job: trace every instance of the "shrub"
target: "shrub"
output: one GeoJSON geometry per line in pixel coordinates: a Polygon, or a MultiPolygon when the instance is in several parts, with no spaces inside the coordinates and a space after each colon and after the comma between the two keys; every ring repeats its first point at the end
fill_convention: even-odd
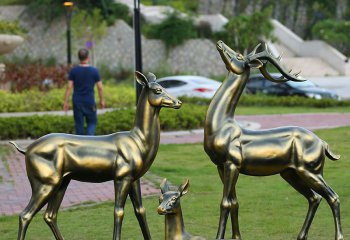
{"type": "Polygon", "coordinates": [[[185,40],[190,39],[196,37],[196,33],[194,25],[192,20],[183,18],[176,12],[169,14],[166,20],[165,20],[159,24],[150,25],[145,28],[145,34],[148,38],[152,38],[161,39],[165,44],[167,48],[173,47],[182,44],[185,40]]]}
{"type": "Polygon", "coordinates": [[[112,4],[111,4],[110,8],[107,11],[107,15],[105,19],[106,19],[108,25],[113,25],[116,19],[121,19],[123,20],[130,25],[132,25],[132,18],[129,14],[129,10],[127,6],[123,4],[116,2],[112,4]]]}
{"type": "Polygon", "coordinates": [[[10,21],[0,20],[0,34],[8,34],[19,35],[23,35],[28,32],[27,31],[27,30],[19,25],[18,21],[10,21]]]}
{"type": "Polygon", "coordinates": [[[52,66],[46,66],[35,64],[22,65],[10,64],[6,64],[5,77],[1,81],[1,83],[11,82],[11,90],[14,92],[21,92],[25,90],[29,90],[35,88],[42,90],[48,90],[50,83],[57,87],[63,87],[66,81],[67,77],[67,73],[69,69],[67,66],[60,66],[56,67],[52,66]]]}
{"type": "Polygon", "coordinates": [[[195,28],[197,28],[198,36],[198,37],[203,38],[212,38],[213,33],[211,27],[210,23],[205,21],[201,21],[197,24],[199,25],[195,28]]]}
{"type": "MultiPolygon", "coordinates": [[[[5,91],[0,91],[0,97],[3,101],[0,101],[0,112],[26,112],[49,111],[62,110],[63,104],[63,100],[65,89],[53,89],[46,92],[42,92],[37,89],[27,90],[20,93],[9,93],[5,91]]],[[[107,108],[115,108],[130,107],[135,105],[135,89],[131,86],[118,85],[114,85],[104,84],[104,96],[107,108]]],[[[96,92],[95,94],[96,98],[98,95],[96,92]]]]}

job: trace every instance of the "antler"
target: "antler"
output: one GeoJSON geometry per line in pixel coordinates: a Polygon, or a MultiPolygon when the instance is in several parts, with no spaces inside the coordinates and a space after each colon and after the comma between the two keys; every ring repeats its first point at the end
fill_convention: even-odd
{"type": "Polygon", "coordinates": [[[289,81],[289,80],[294,81],[300,82],[306,80],[299,76],[300,72],[293,74],[291,74],[291,69],[288,74],[279,63],[281,56],[277,58],[273,57],[271,53],[268,50],[266,43],[264,45],[264,49],[262,52],[255,54],[256,51],[260,44],[256,46],[254,50],[247,56],[248,61],[251,61],[255,59],[263,60],[267,60],[263,62],[263,66],[259,69],[263,76],[267,79],[273,82],[277,82],[277,83],[289,81]],[[269,62],[275,66],[279,71],[282,75],[282,76],[278,78],[274,78],[267,70],[266,67],[268,62],[269,62]]]}
{"type": "Polygon", "coordinates": [[[252,52],[247,55],[248,58],[253,57],[255,55],[256,51],[261,45],[261,43],[259,43],[253,50],[252,52]]]}

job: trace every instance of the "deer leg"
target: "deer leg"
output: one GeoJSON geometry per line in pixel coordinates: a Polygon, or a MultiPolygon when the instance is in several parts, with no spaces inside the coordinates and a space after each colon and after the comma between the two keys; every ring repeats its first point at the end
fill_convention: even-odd
{"type": "Polygon", "coordinates": [[[334,219],[336,233],[335,234],[335,239],[338,240],[342,240],[344,239],[341,226],[340,215],[340,203],[338,195],[334,192],[330,186],[326,183],[321,174],[314,174],[310,172],[306,171],[302,171],[304,172],[298,172],[298,175],[303,179],[306,184],[316,192],[326,199],[332,211],[334,219]]]}
{"type": "Polygon", "coordinates": [[[219,226],[216,239],[224,239],[225,232],[228,215],[231,212],[232,227],[232,231],[233,239],[241,239],[240,236],[238,221],[238,204],[235,192],[235,185],[238,179],[239,171],[235,165],[231,161],[226,161],[223,167],[223,183],[224,185],[223,196],[220,208],[220,215],[219,226]]]}
{"type": "Polygon", "coordinates": [[[223,184],[224,182],[224,167],[222,166],[217,166],[218,171],[220,178],[222,182],[223,184]]]}
{"type": "Polygon", "coordinates": [[[46,223],[47,223],[54,235],[57,240],[62,240],[64,239],[60,232],[58,227],[57,224],[57,213],[58,211],[64,196],[66,190],[70,181],[70,179],[64,179],[61,185],[56,194],[51,197],[48,203],[48,206],[44,215],[44,219],[46,223]]]}
{"type": "Polygon", "coordinates": [[[280,174],[284,180],[286,180],[290,185],[307,199],[309,204],[308,211],[302,228],[299,234],[297,239],[300,240],[306,240],[308,236],[308,232],[314,217],[317,209],[322,199],[322,197],[314,192],[309,186],[305,185],[305,184],[302,179],[298,176],[295,170],[290,169],[285,171],[280,174]]]}
{"type": "Polygon", "coordinates": [[[20,213],[19,220],[19,225],[18,240],[24,240],[25,238],[26,232],[29,225],[31,221],[34,216],[47,202],[49,198],[52,194],[54,191],[54,186],[50,185],[42,185],[38,182],[34,182],[32,185],[32,195],[30,200],[28,204],[24,210],[20,213]]]}
{"type": "Polygon", "coordinates": [[[146,219],[146,214],[145,209],[142,204],[142,199],[140,185],[140,178],[132,183],[129,196],[134,207],[134,211],[139,223],[144,239],[151,239],[151,237],[148,225],[146,219]]]}
{"type": "Polygon", "coordinates": [[[127,196],[129,192],[130,188],[131,180],[128,178],[124,178],[121,180],[116,180],[114,181],[115,191],[115,199],[114,220],[114,228],[113,239],[116,240],[120,240],[121,238],[121,231],[122,223],[124,215],[124,208],[127,196]]]}

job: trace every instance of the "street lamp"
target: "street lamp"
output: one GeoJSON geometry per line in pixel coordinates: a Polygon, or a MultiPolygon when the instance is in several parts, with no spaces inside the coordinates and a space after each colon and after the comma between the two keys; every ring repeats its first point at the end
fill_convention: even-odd
{"type": "Polygon", "coordinates": [[[67,30],[66,34],[67,38],[67,65],[70,66],[72,62],[71,59],[71,20],[74,3],[71,1],[65,1],[63,4],[66,9],[66,18],[67,30]]]}
{"type": "MultiPolygon", "coordinates": [[[[134,16],[133,20],[134,30],[134,34],[135,54],[135,70],[141,72],[142,72],[142,57],[141,40],[141,36],[140,17],[140,0],[134,0],[134,16]]],[[[136,104],[141,93],[142,87],[137,81],[135,81],[136,91],[136,104]]]]}

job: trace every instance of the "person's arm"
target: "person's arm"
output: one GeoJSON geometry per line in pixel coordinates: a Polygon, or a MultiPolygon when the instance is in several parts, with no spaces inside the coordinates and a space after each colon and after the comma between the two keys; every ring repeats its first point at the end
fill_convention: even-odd
{"type": "Polygon", "coordinates": [[[64,98],[64,104],[63,108],[65,112],[67,112],[69,108],[69,101],[68,103],[70,95],[73,88],[73,82],[72,80],[68,80],[67,86],[64,98]]]}
{"type": "Polygon", "coordinates": [[[96,83],[99,97],[99,104],[101,109],[102,109],[106,106],[105,105],[103,94],[103,88],[102,81],[99,81],[96,83]]]}

